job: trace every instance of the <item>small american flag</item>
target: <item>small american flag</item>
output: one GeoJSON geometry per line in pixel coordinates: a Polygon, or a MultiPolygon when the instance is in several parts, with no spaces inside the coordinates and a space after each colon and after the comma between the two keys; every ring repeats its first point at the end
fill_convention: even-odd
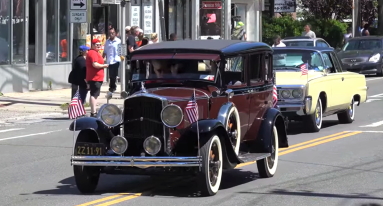
{"type": "Polygon", "coordinates": [[[304,63],[301,67],[302,76],[303,75],[307,75],[308,73],[307,63],[304,63]]]}
{"type": "Polygon", "coordinates": [[[191,98],[188,103],[185,109],[187,115],[190,122],[191,123],[197,122],[199,114],[198,113],[198,105],[195,99],[195,91],[194,91],[191,98]]]}
{"type": "Polygon", "coordinates": [[[70,104],[68,110],[70,120],[71,119],[73,119],[83,115],[86,114],[85,108],[84,107],[80,98],[79,91],[78,89],[77,91],[73,97],[73,98],[70,104]]]}
{"type": "Polygon", "coordinates": [[[277,88],[275,84],[273,87],[273,107],[275,108],[277,105],[278,98],[277,97],[277,88]]]}

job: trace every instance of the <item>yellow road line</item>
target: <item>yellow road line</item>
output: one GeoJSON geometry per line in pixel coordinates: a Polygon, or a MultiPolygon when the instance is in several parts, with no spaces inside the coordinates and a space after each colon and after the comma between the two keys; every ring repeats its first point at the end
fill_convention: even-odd
{"type": "MultiPolygon", "coordinates": [[[[315,146],[343,138],[361,133],[363,133],[360,131],[352,132],[346,131],[338,133],[319,138],[300,143],[293,145],[288,148],[282,148],[277,151],[281,151],[283,152],[279,152],[278,156],[280,156],[297,151],[315,146]],[[323,140],[321,141],[318,140],[323,140]],[[311,144],[308,143],[313,143],[311,144]]],[[[82,204],[76,206],[87,206],[113,199],[115,200],[110,201],[96,205],[97,206],[108,206],[139,197],[143,194],[141,193],[119,193],[119,194],[111,196],[97,200],[82,204]],[[127,197],[125,197],[114,199],[118,197],[124,196],[124,195],[127,197]]],[[[234,168],[238,168],[249,165],[254,164],[256,161],[252,162],[249,162],[238,165],[234,168]]],[[[178,182],[173,182],[176,183],[180,183],[178,182]]]]}
{"type": "MultiPolygon", "coordinates": [[[[293,145],[288,148],[282,148],[278,150],[279,152],[279,153],[278,156],[279,156],[290,153],[296,151],[311,147],[321,144],[339,139],[357,134],[362,132],[354,132],[350,133],[346,131],[342,132],[315,139],[300,143],[293,145]],[[321,140],[323,140],[318,142],[315,141],[321,140]],[[281,149],[285,149],[287,151],[285,151],[281,149]],[[312,143],[308,145],[305,144],[312,143]],[[301,145],[305,145],[305,146],[301,146],[301,145]],[[279,151],[283,151],[284,152],[281,152],[279,151]],[[314,143],[313,143],[311,142],[316,142],[314,143]],[[343,134],[345,135],[340,135],[343,134]]],[[[256,163],[256,161],[252,162],[249,162],[240,164],[235,167],[235,168],[239,168],[242,167],[256,163]]]]}
{"type": "Polygon", "coordinates": [[[124,195],[128,194],[130,193],[119,193],[119,194],[111,196],[106,197],[101,199],[96,200],[82,204],[76,206],[87,206],[102,202],[116,198],[124,195]]]}
{"type": "Polygon", "coordinates": [[[290,153],[307,148],[309,148],[318,145],[322,144],[336,140],[351,136],[361,133],[363,132],[358,131],[356,132],[354,132],[339,136],[324,140],[307,145],[293,149],[289,150],[279,153],[279,156],[290,153]]]}
{"type": "Polygon", "coordinates": [[[282,151],[291,149],[302,145],[314,142],[328,138],[340,135],[346,133],[348,133],[348,131],[343,131],[345,132],[342,132],[330,135],[315,139],[307,141],[300,143],[290,146],[287,148],[281,148],[277,151],[282,151]]]}
{"type": "Polygon", "coordinates": [[[141,196],[142,193],[134,193],[136,194],[132,194],[126,197],[121,198],[114,200],[104,203],[96,205],[97,206],[107,206],[115,204],[128,200],[136,198],[140,196],[141,196]]]}

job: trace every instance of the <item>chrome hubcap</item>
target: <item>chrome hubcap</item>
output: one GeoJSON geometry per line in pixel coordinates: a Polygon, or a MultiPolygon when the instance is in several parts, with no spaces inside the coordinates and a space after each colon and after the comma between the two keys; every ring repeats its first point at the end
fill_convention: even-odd
{"type": "Polygon", "coordinates": [[[351,105],[349,105],[349,114],[351,118],[353,116],[354,108],[353,110],[354,105],[352,101],[351,105]]]}
{"type": "Polygon", "coordinates": [[[219,170],[221,162],[220,163],[219,156],[219,152],[217,143],[214,142],[212,145],[210,152],[209,159],[209,171],[210,183],[213,187],[216,185],[218,178],[219,170]]]}
{"type": "Polygon", "coordinates": [[[317,126],[320,126],[321,122],[321,108],[319,104],[317,104],[315,115],[316,123],[317,126]]]}

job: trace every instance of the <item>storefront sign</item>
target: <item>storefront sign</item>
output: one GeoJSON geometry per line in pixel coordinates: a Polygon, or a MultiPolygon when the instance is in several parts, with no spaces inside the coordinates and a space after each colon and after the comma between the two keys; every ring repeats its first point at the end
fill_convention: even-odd
{"type": "Polygon", "coordinates": [[[221,9],[222,7],[222,2],[220,1],[202,1],[202,9],[221,9]]]}
{"type": "Polygon", "coordinates": [[[288,13],[295,12],[296,10],[296,0],[275,0],[274,11],[276,13],[288,13]]]}
{"type": "MultiPolygon", "coordinates": [[[[100,40],[101,46],[100,50],[99,51],[100,54],[102,54],[104,50],[104,46],[106,41],[106,35],[104,34],[94,34],[93,37],[93,39],[96,39],[100,40]]],[[[87,45],[90,49],[91,47],[91,38],[90,34],[87,34],[86,39],[86,47],[87,45]]]]}
{"type": "Polygon", "coordinates": [[[131,6],[131,24],[129,25],[134,26],[142,27],[140,25],[140,6],[131,6]]]}
{"type": "Polygon", "coordinates": [[[153,11],[152,0],[145,0],[143,3],[143,12],[144,14],[143,19],[144,17],[143,26],[144,34],[149,34],[153,33],[153,11]]]}
{"type": "Polygon", "coordinates": [[[87,23],[87,11],[70,11],[70,23],[87,23]]]}

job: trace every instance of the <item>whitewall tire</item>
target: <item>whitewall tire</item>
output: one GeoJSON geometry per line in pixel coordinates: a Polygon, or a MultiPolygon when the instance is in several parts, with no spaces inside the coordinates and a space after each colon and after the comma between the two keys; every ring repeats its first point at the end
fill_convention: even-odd
{"type": "Polygon", "coordinates": [[[240,118],[239,113],[236,107],[232,107],[228,113],[228,115],[226,121],[226,129],[228,133],[230,139],[232,143],[233,148],[236,154],[238,155],[239,153],[241,137],[241,129],[240,118]],[[230,128],[230,124],[233,126],[231,127],[230,128]],[[233,127],[235,127],[237,128],[233,128],[233,127]]]}
{"type": "Polygon", "coordinates": [[[273,136],[271,140],[272,150],[271,156],[264,159],[260,160],[257,161],[257,165],[260,177],[264,178],[273,177],[275,174],[277,170],[278,164],[278,159],[279,159],[278,155],[279,141],[278,134],[276,126],[273,126],[273,136]]]}
{"type": "Polygon", "coordinates": [[[213,135],[206,144],[201,147],[202,165],[201,171],[199,177],[198,176],[199,181],[199,185],[203,196],[211,196],[215,195],[218,191],[220,187],[222,177],[223,163],[223,155],[221,142],[219,138],[215,133],[213,135]]]}

